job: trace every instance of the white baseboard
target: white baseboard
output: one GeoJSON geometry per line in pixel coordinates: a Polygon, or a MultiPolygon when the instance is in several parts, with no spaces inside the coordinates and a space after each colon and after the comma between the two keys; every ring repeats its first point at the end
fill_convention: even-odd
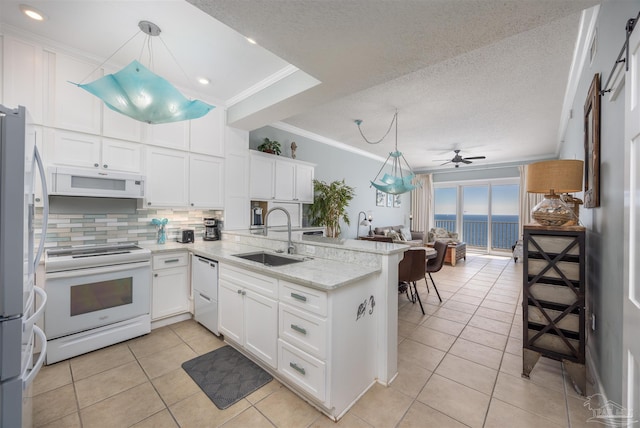
{"type": "Polygon", "coordinates": [[[191,313],[186,313],[177,315],[152,321],[151,324],[151,330],[152,330],[186,320],[192,319],[193,317],[191,313]]]}

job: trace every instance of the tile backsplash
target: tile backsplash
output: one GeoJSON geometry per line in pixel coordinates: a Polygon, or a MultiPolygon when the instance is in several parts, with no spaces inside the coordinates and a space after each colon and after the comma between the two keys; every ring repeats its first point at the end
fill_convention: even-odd
{"type": "MultiPolygon", "coordinates": [[[[153,218],[165,218],[169,220],[165,228],[167,241],[173,241],[177,239],[179,229],[186,228],[194,229],[196,239],[202,236],[204,231],[203,218],[207,217],[222,218],[222,211],[204,210],[145,209],[129,214],[50,214],[49,218],[45,244],[46,248],[62,246],[124,242],[135,242],[143,244],[149,244],[157,242],[157,228],[150,223],[153,218]]],[[[36,240],[39,240],[42,232],[42,208],[36,208],[35,227],[36,240]]]]}

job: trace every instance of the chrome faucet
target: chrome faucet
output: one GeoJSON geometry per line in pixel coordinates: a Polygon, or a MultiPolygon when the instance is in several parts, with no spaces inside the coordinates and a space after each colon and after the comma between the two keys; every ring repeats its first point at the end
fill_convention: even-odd
{"type": "Polygon", "coordinates": [[[287,253],[289,254],[293,254],[295,248],[292,243],[291,219],[289,212],[285,209],[281,207],[274,207],[269,209],[266,214],[264,220],[264,224],[263,235],[266,236],[267,234],[268,222],[269,214],[274,211],[277,210],[283,211],[286,215],[287,219],[288,242],[287,253]]]}

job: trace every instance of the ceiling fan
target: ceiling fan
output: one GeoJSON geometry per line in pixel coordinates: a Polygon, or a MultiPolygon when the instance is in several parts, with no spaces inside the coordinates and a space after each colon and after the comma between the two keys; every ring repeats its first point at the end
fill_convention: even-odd
{"type": "MultiPolygon", "coordinates": [[[[460,150],[456,149],[455,151],[454,149],[455,155],[451,160],[446,160],[443,164],[442,162],[441,166],[450,163],[454,163],[456,168],[458,168],[460,163],[469,164],[473,163],[472,162],[471,160],[485,159],[487,157],[483,156],[463,157],[459,154],[460,150]]],[[[442,160],[435,160],[438,161],[444,161],[442,160]]]]}

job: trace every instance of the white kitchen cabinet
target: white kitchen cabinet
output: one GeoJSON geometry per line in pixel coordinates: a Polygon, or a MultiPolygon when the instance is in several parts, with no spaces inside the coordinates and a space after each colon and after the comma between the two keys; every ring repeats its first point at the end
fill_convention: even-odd
{"type": "Polygon", "coordinates": [[[189,154],[189,206],[194,208],[205,209],[222,209],[224,205],[224,159],[216,157],[196,154],[189,154]]]}
{"type": "Polygon", "coordinates": [[[48,93],[48,100],[46,108],[49,116],[47,123],[52,123],[54,127],[88,133],[99,136],[101,132],[102,100],[72,83],[89,83],[103,76],[102,70],[95,64],[59,53],[49,56],[49,81],[52,89],[48,93]]]}
{"type": "Polygon", "coordinates": [[[313,184],[315,168],[314,165],[297,163],[296,167],[295,178],[295,190],[294,201],[301,203],[313,203],[314,197],[314,191],[313,184]]]}
{"type": "Polygon", "coordinates": [[[184,150],[189,150],[189,121],[178,121],[180,122],[175,122],[159,124],[143,124],[143,142],[147,144],[169,148],[184,150]]]}
{"type": "Polygon", "coordinates": [[[188,172],[189,156],[187,152],[156,147],[151,146],[147,146],[145,154],[146,162],[146,193],[145,204],[149,207],[188,207],[188,172]]]}
{"type": "Polygon", "coordinates": [[[4,35],[2,46],[2,99],[1,103],[8,107],[14,108],[21,104],[26,107],[34,123],[43,124],[43,52],[41,46],[4,35]]]}
{"type": "Polygon", "coordinates": [[[295,189],[296,167],[295,163],[277,159],[275,166],[275,199],[278,200],[293,201],[295,198],[295,189]]]}
{"type": "Polygon", "coordinates": [[[117,171],[139,173],[142,169],[142,145],[135,143],[128,142],[103,138],[102,140],[101,153],[102,162],[100,168],[112,171],[117,171]]]}
{"type": "Polygon", "coordinates": [[[244,297],[244,302],[245,336],[244,345],[247,350],[275,369],[277,366],[277,345],[278,323],[278,304],[277,300],[265,297],[260,294],[248,289],[244,297]]]}
{"type": "Polygon", "coordinates": [[[190,121],[190,151],[196,153],[214,156],[223,157],[225,153],[224,146],[224,120],[225,112],[221,107],[216,107],[204,116],[190,121]]]}
{"type": "Polygon", "coordinates": [[[240,345],[244,343],[244,299],[242,294],[238,292],[238,288],[236,284],[221,279],[219,282],[218,296],[219,300],[219,331],[228,339],[240,345]]]}
{"type": "Polygon", "coordinates": [[[251,163],[250,194],[251,200],[273,200],[300,203],[304,202],[313,203],[313,182],[315,166],[311,164],[286,158],[279,158],[274,155],[251,151],[250,155],[251,163]]]}
{"type": "Polygon", "coordinates": [[[275,167],[276,161],[274,155],[263,155],[254,151],[250,151],[250,196],[251,200],[271,200],[275,199],[275,167]]]}
{"type": "Polygon", "coordinates": [[[45,145],[45,158],[50,165],[74,166],[95,169],[102,169],[121,172],[141,173],[142,145],[130,142],[108,139],[93,135],[67,131],[48,130],[45,145]]]}
{"type": "Polygon", "coordinates": [[[327,369],[331,366],[328,356],[329,323],[327,318],[329,298],[326,292],[281,280],[279,284],[279,371],[287,379],[322,402],[326,401],[326,392],[327,386],[326,375],[327,369]]]}
{"type": "Polygon", "coordinates": [[[188,267],[188,251],[177,251],[175,252],[162,253],[153,256],[152,301],[151,317],[152,321],[158,319],[189,312],[190,306],[190,298],[191,294],[188,267]]]}
{"type": "Polygon", "coordinates": [[[224,185],[225,201],[225,229],[229,230],[246,229],[250,223],[249,209],[250,201],[248,197],[249,191],[249,157],[247,152],[242,153],[233,153],[227,152],[225,160],[225,181],[224,185]]]}
{"type": "Polygon", "coordinates": [[[224,334],[226,338],[234,342],[259,359],[273,368],[277,368],[278,311],[277,290],[277,280],[257,273],[237,268],[221,263],[219,268],[220,280],[219,284],[220,332],[224,334]]]}

